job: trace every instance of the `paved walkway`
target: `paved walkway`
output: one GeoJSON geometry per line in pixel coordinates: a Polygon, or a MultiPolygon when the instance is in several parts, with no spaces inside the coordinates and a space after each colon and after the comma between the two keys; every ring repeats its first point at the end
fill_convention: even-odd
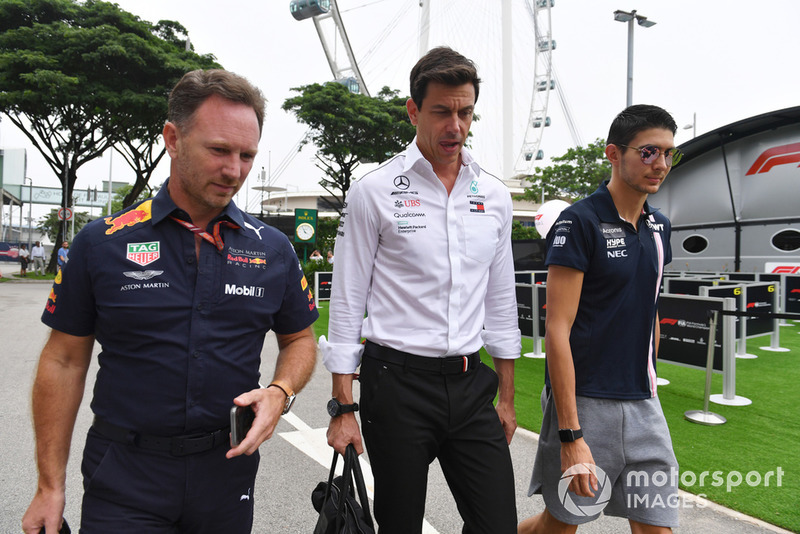
{"type": "MultiPolygon", "coordinates": [[[[0,329],[3,346],[0,352],[0,420],[3,430],[0,435],[0,533],[20,532],[20,520],[35,490],[36,470],[33,455],[34,446],[30,418],[30,388],[38,356],[48,332],[39,319],[50,289],[49,283],[25,281],[0,283],[0,329]]],[[[279,423],[277,435],[261,446],[261,462],[255,491],[256,507],[254,533],[303,533],[312,531],[317,518],[310,501],[311,490],[327,476],[332,454],[325,441],[325,431],[328,421],[324,407],[330,395],[330,376],[319,362],[313,380],[300,395],[291,413],[279,423]]],[[[725,534],[760,534],[786,531],[706,502],[687,499],[682,500],[680,533],[725,534]]],[[[78,416],[68,468],[66,517],[74,527],[79,523],[81,490],[80,459],[85,433],[91,422],[89,404],[97,363],[89,372],[86,394],[78,416]]],[[[438,465],[433,464],[427,498],[426,533],[454,534],[461,532],[461,522],[438,465]]],[[[516,472],[518,514],[522,518],[540,512],[543,507],[541,496],[526,497],[528,482],[536,445],[536,434],[519,430],[510,447],[516,472]]],[[[627,522],[618,518],[602,517],[596,521],[579,529],[580,534],[609,534],[628,531],[627,522]]],[[[269,335],[263,353],[262,375],[271,377],[277,348],[273,337],[269,335]]]]}

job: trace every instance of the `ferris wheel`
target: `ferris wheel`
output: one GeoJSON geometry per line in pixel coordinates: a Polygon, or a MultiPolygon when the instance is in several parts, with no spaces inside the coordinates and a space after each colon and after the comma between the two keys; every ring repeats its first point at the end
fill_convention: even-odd
{"type": "MultiPolygon", "coordinates": [[[[354,91],[369,95],[368,83],[374,86],[406,87],[408,73],[417,59],[431,47],[446,43],[477,62],[483,80],[478,111],[481,119],[473,123],[472,149],[489,155],[489,168],[499,170],[504,178],[531,174],[535,164],[545,156],[541,147],[544,129],[552,124],[547,108],[556,84],[550,60],[557,44],[552,36],[550,14],[555,0],[516,0],[497,2],[454,0],[374,0],[363,10],[373,9],[360,20],[357,11],[365,5],[363,0],[356,6],[340,11],[340,5],[350,7],[347,0],[293,0],[290,4],[291,14],[298,20],[312,19],[334,79],[354,91]],[[355,39],[374,29],[372,39],[352,44],[342,17],[343,11],[355,39]],[[527,116],[525,123],[515,117],[527,116]],[[358,47],[358,60],[353,45],[358,47]],[[396,11],[390,14],[387,5],[396,11]],[[514,43],[509,42],[513,33],[514,43]]],[[[480,153],[480,162],[485,162],[488,157],[480,153]]]]}
{"type": "Polygon", "coordinates": [[[548,109],[551,91],[555,90],[555,80],[552,69],[551,56],[556,47],[556,42],[552,37],[550,11],[554,4],[554,0],[533,0],[531,7],[536,45],[536,49],[534,69],[534,89],[532,93],[530,111],[524,139],[514,167],[516,174],[531,175],[536,161],[544,158],[544,151],[540,148],[544,129],[550,126],[551,120],[548,114],[548,109]]]}

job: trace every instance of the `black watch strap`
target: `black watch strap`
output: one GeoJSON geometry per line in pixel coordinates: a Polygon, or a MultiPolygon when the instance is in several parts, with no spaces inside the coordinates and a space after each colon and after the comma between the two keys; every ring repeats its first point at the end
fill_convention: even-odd
{"type": "Polygon", "coordinates": [[[559,429],[558,431],[560,440],[562,443],[573,442],[582,437],[583,437],[583,433],[581,429],[559,429]]]}

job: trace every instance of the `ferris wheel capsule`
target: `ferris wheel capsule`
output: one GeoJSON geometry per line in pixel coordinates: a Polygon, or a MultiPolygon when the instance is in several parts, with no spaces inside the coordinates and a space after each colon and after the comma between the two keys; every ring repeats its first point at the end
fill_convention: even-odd
{"type": "Polygon", "coordinates": [[[329,12],[331,7],[330,0],[292,0],[290,3],[290,11],[293,17],[298,21],[310,18],[315,16],[324,14],[329,12]]]}

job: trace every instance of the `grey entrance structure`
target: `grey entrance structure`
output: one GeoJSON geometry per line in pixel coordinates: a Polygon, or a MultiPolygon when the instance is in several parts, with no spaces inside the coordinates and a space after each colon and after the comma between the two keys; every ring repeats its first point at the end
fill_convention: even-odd
{"type": "Polygon", "coordinates": [[[800,142],[800,106],[756,116],[730,124],[699,136],[680,146],[686,156],[672,171],[658,193],[648,199],[652,206],[659,208],[669,217],[673,225],[672,242],[673,260],[669,268],[673,270],[776,272],[800,272],[800,142]]]}

